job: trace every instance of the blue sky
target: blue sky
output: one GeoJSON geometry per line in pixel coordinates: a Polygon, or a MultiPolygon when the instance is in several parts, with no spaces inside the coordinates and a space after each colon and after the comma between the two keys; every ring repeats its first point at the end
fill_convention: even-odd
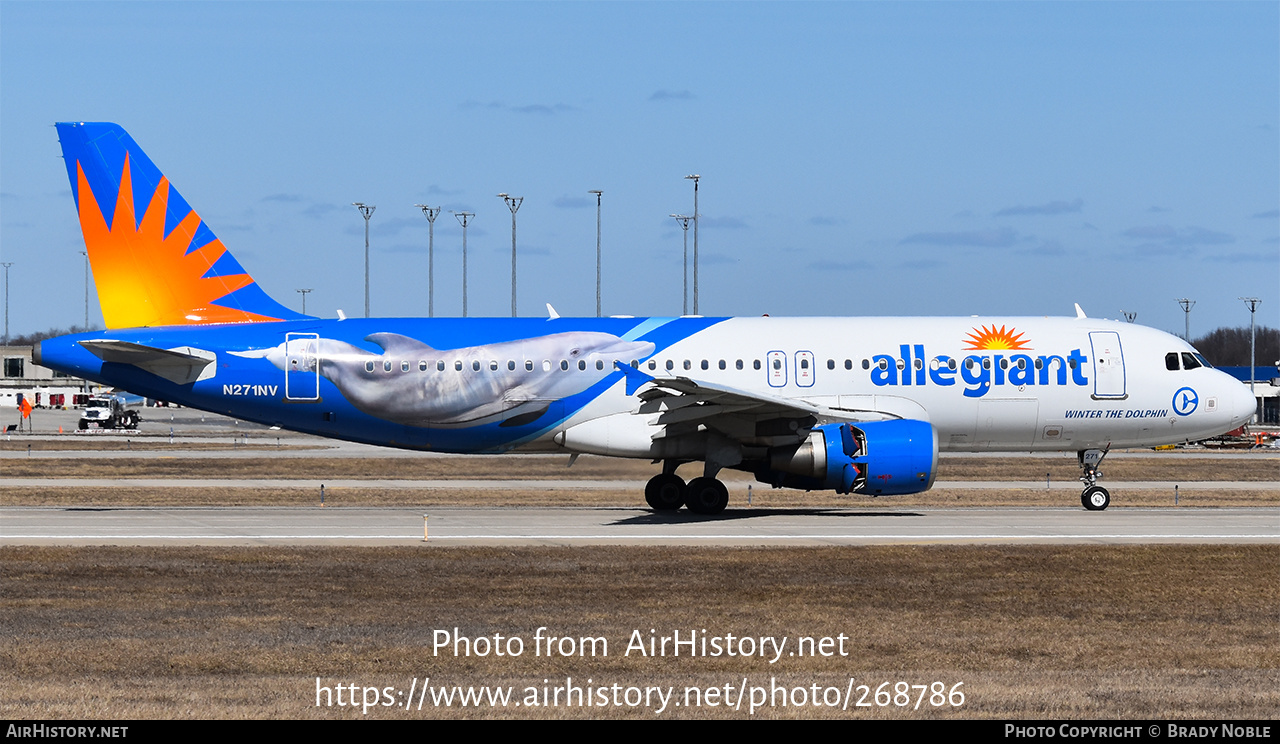
{"type": "Polygon", "coordinates": [[[427,223],[414,203],[444,206],[435,229],[437,314],[460,314],[461,230],[449,210],[476,212],[468,233],[471,315],[507,315],[510,301],[510,215],[497,193],[525,196],[518,217],[520,314],[594,314],[595,202],[588,189],[603,189],[604,313],[673,314],[681,311],[681,232],[668,213],[693,211],[689,173],[701,173],[701,312],[720,315],[1068,315],[1077,301],[1094,317],[1137,311],[1139,323],[1181,333],[1184,318],[1175,298],[1193,297],[1192,334],[1249,323],[1240,295],[1261,296],[1259,323],[1280,326],[1280,6],[1276,3],[199,3],[32,3],[0,2],[0,260],[10,261],[10,327],[13,334],[83,322],[82,242],[52,122],[100,120],[122,123],[266,291],[296,309],[305,286],[309,313],[358,315],[363,309],[363,221],[350,202],[372,202],[373,315],[425,315],[427,223]]]}

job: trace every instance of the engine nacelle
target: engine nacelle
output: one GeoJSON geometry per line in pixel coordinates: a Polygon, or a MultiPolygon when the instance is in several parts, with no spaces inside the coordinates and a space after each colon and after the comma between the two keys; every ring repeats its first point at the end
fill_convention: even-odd
{"type": "Polygon", "coordinates": [[[775,485],[812,490],[832,489],[840,493],[865,493],[873,495],[891,495],[923,492],[931,487],[936,476],[938,455],[937,432],[930,423],[917,420],[894,420],[872,422],[829,424],[815,427],[806,441],[796,447],[775,449],[770,452],[768,466],[756,469],[757,480],[775,485]]]}

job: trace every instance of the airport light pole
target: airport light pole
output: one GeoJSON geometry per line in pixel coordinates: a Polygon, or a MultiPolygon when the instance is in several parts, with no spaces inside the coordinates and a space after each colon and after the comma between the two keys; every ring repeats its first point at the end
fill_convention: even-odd
{"type": "Polygon", "coordinates": [[[465,212],[452,212],[460,223],[463,229],[462,300],[462,314],[464,318],[467,316],[467,226],[474,213],[465,212]]]}
{"type": "Polygon", "coordinates": [[[1250,324],[1250,389],[1252,394],[1254,391],[1254,382],[1256,375],[1255,365],[1256,361],[1255,352],[1255,346],[1256,334],[1255,323],[1256,309],[1261,300],[1256,297],[1241,297],[1237,299],[1241,299],[1249,308],[1251,317],[1250,324]]]}
{"type": "Polygon", "coordinates": [[[296,292],[300,293],[302,298],[302,314],[305,315],[306,313],[306,295],[314,290],[311,288],[307,288],[305,289],[296,289],[296,292]]]}
{"type": "Polygon", "coordinates": [[[601,317],[601,208],[602,190],[590,190],[588,193],[596,195],[597,199],[597,223],[596,268],[596,317],[601,317]]]}
{"type": "Polygon", "coordinates": [[[369,223],[372,213],[376,210],[376,205],[368,205],[358,202],[353,204],[361,213],[365,221],[365,245],[364,262],[365,274],[364,293],[365,297],[364,302],[364,315],[367,319],[370,315],[369,252],[369,223]]]}
{"type": "Polygon", "coordinates": [[[698,190],[700,175],[696,174],[686,175],[685,179],[694,181],[694,212],[692,216],[694,228],[694,258],[693,281],[693,315],[699,315],[699,247],[698,238],[700,217],[698,205],[698,190]]]}
{"type": "Polygon", "coordinates": [[[14,264],[11,262],[5,262],[0,265],[4,268],[4,288],[5,292],[4,313],[4,346],[9,346],[9,268],[14,264]]]}
{"type": "Polygon", "coordinates": [[[670,216],[676,219],[683,229],[684,237],[684,252],[682,277],[683,279],[683,294],[682,315],[688,315],[688,309],[688,231],[689,225],[693,218],[689,216],[681,214],[671,214],[670,216]]]}
{"type": "Polygon", "coordinates": [[[428,303],[429,317],[434,317],[434,261],[433,257],[434,231],[434,221],[441,211],[441,207],[432,207],[422,204],[417,204],[429,223],[428,279],[429,293],[428,303]]]}
{"type": "Polygon", "coordinates": [[[505,193],[501,193],[497,195],[504,200],[511,213],[512,219],[512,243],[511,266],[511,316],[515,318],[517,314],[516,251],[516,214],[522,203],[524,197],[512,197],[505,193]]]}
{"type": "Polygon", "coordinates": [[[1194,300],[1183,298],[1179,298],[1177,301],[1183,309],[1185,314],[1185,327],[1184,338],[1189,344],[1191,340],[1189,329],[1189,322],[1190,312],[1196,303],[1194,300]]]}

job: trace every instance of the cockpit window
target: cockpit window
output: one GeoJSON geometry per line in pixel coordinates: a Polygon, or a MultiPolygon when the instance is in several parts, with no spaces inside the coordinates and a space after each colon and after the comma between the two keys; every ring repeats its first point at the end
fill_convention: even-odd
{"type": "Polygon", "coordinates": [[[1200,353],[1195,353],[1194,356],[1201,364],[1203,366],[1207,368],[1213,368],[1213,365],[1208,362],[1200,353]]]}
{"type": "Polygon", "coordinates": [[[1196,359],[1197,355],[1187,352],[1182,352],[1181,357],[1182,355],[1183,369],[1190,370],[1204,366],[1196,359]]]}
{"type": "Polygon", "coordinates": [[[1176,371],[1180,369],[1179,360],[1179,356],[1177,352],[1170,352],[1165,355],[1165,359],[1166,369],[1172,371],[1176,371]]]}

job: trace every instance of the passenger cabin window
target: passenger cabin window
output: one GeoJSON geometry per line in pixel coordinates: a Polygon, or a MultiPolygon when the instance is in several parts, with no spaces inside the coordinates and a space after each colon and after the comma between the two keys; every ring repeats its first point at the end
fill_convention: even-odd
{"type": "Polygon", "coordinates": [[[514,360],[509,360],[507,366],[509,371],[514,371],[516,368],[516,364],[514,360]]]}
{"type": "Polygon", "coordinates": [[[365,365],[366,372],[372,373],[374,370],[374,362],[368,360],[365,365]]]}
{"type": "Polygon", "coordinates": [[[598,371],[604,369],[604,365],[602,360],[597,360],[596,363],[596,368],[598,371]]]}
{"type": "Polygon", "coordinates": [[[721,370],[725,370],[727,367],[726,361],[722,359],[723,360],[719,360],[718,364],[718,368],[721,370]]]}
{"type": "Polygon", "coordinates": [[[581,371],[585,371],[586,367],[586,364],[585,360],[579,360],[578,363],[578,369],[581,371]]]}
{"type": "Polygon", "coordinates": [[[410,368],[410,363],[407,361],[401,361],[401,372],[409,372],[410,368]]]}
{"type": "Polygon", "coordinates": [[[709,369],[709,365],[708,360],[703,359],[701,362],[700,366],[702,370],[707,370],[709,369]]]}
{"type": "Polygon", "coordinates": [[[428,364],[424,359],[419,362],[419,372],[426,372],[428,368],[428,364]]]}
{"type": "Polygon", "coordinates": [[[560,365],[561,370],[563,371],[567,371],[569,367],[568,365],[568,361],[566,360],[561,360],[560,365]]]}
{"type": "Polygon", "coordinates": [[[532,371],[534,367],[534,364],[532,360],[525,360],[525,367],[526,371],[532,371]]]}
{"type": "Polygon", "coordinates": [[[648,369],[651,370],[656,370],[657,366],[657,364],[656,360],[650,360],[648,363],[648,369]]]}
{"type": "Polygon", "coordinates": [[[438,360],[436,366],[438,371],[445,371],[445,362],[442,360],[438,360]]]}
{"type": "Polygon", "coordinates": [[[389,361],[384,361],[383,368],[384,372],[390,372],[392,368],[392,363],[389,361]]]}
{"type": "Polygon", "coordinates": [[[757,359],[758,360],[753,360],[753,367],[756,371],[761,369],[761,361],[757,359]]]}
{"type": "Polygon", "coordinates": [[[737,370],[742,370],[744,367],[743,360],[739,359],[735,361],[735,366],[737,370]]]}
{"type": "Polygon", "coordinates": [[[463,367],[463,364],[461,360],[456,360],[455,363],[455,371],[462,371],[463,367]]]}

